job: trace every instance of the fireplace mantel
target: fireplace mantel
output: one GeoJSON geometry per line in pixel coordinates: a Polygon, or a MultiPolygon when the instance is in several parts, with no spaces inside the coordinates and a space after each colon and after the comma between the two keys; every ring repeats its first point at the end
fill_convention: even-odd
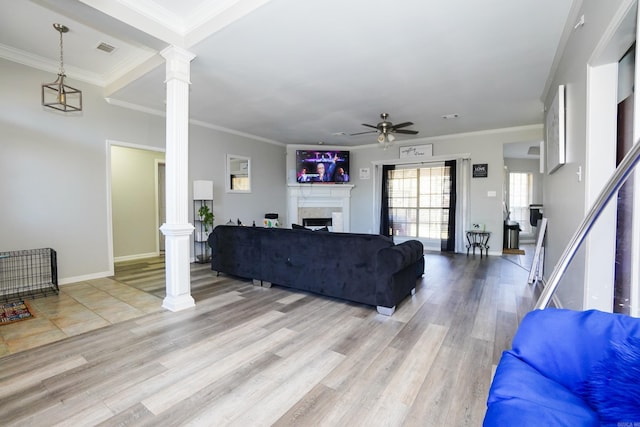
{"type": "Polygon", "coordinates": [[[349,232],[350,228],[350,203],[351,191],[355,185],[345,184],[295,184],[288,184],[288,215],[289,227],[292,223],[301,224],[303,219],[299,217],[299,212],[300,208],[335,208],[342,213],[342,230],[335,230],[340,231],[349,232]]]}

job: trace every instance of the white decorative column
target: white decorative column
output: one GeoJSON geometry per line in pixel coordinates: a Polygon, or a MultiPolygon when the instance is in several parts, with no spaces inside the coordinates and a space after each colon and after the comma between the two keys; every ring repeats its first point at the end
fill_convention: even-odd
{"type": "Polygon", "coordinates": [[[163,302],[163,307],[172,311],[177,311],[194,306],[195,302],[190,293],[190,237],[194,229],[193,225],[188,221],[188,152],[190,61],[196,56],[185,50],[171,45],[160,53],[166,60],[166,167],[166,223],[159,227],[165,236],[166,296],[163,302]]]}

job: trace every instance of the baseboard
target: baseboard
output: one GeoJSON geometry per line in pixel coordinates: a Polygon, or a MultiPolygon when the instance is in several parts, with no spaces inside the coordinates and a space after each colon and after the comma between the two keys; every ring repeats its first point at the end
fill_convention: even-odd
{"type": "Polygon", "coordinates": [[[86,275],[63,278],[58,280],[58,284],[61,286],[74,283],[90,280],[103,278],[115,275],[113,271],[107,271],[105,272],[94,273],[86,275]]]}
{"type": "Polygon", "coordinates": [[[151,253],[141,254],[139,254],[118,257],[114,257],[114,262],[119,262],[135,260],[150,258],[159,256],[159,253],[155,252],[151,253]]]}

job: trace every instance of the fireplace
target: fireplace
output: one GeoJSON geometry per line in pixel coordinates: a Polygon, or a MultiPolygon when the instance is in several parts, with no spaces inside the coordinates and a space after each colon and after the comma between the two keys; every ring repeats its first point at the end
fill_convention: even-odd
{"type": "Polygon", "coordinates": [[[316,227],[332,226],[332,218],[303,218],[303,226],[316,227]]]}
{"type": "Polygon", "coordinates": [[[314,229],[326,227],[332,227],[332,218],[302,218],[302,225],[308,228],[314,229]]]}
{"type": "Polygon", "coordinates": [[[325,219],[331,221],[331,230],[338,232],[346,232],[350,231],[350,192],[354,186],[349,184],[289,184],[288,191],[288,217],[289,227],[292,224],[299,224],[304,225],[304,219],[325,219]]]}

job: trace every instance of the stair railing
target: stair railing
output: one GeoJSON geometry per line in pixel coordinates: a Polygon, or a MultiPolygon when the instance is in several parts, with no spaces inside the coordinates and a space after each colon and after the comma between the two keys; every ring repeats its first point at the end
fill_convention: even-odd
{"type": "Polygon", "coordinates": [[[592,227],[603,211],[609,201],[617,192],[632,172],[640,159],[640,141],[636,141],[634,145],[624,157],[590,209],[579,227],[574,234],[566,248],[556,264],[543,290],[533,309],[543,309],[547,307],[558,286],[560,280],[592,227]]]}

